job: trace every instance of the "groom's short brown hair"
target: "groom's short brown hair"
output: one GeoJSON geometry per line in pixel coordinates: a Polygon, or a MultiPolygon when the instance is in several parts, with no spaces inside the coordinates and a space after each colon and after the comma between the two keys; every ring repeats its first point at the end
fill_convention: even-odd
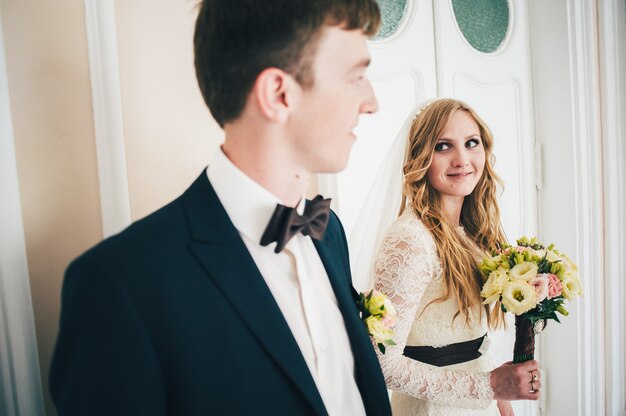
{"type": "Polygon", "coordinates": [[[259,73],[269,67],[279,68],[289,73],[305,88],[313,84],[311,66],[323,25],[339,26],[347,30],[361,29],[369,37],[377,32],[380,22],[380,13],[375,0],[202,0],[195,30],[194,41],[196,74],[202,95],[213,116],[220,126],[239,117],[244,107],[249,93],[259,73]]]}

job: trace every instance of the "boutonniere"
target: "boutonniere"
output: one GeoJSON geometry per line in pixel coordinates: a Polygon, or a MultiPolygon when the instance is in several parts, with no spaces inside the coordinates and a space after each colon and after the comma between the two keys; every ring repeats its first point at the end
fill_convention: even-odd
{"type": "Polygon", "coordinates": [[[357,302],[357,306],[361,319],[365,323],[368,333],[377,345],[381,353],[385,354],[385,345],[396,345],[392,338],[395,334],[394,328],[397,320],[397,313],[391,301],[382,293],[376,290],[372,290],[367,293],[360,293],[357,302]]]}

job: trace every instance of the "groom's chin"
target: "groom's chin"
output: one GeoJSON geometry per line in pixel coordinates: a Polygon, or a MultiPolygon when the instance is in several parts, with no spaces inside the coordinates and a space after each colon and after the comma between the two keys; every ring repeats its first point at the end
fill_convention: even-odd
{"type": "Polygon", "coordinates": [[[350,153],[349,150],[343,154],[338,151],[334,158],[326,161],[326,163],[316,172],[323,174],[332,174],[339,173],[343,171],[347,168],[349,160],[350,153]]]}

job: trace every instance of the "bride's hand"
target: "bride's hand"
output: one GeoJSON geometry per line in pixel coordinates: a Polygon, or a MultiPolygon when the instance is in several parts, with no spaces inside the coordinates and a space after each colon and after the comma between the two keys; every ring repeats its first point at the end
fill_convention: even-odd
{"type": "Polygon", "coordinates": [[[521,363],[515,364],[508,362],[497,368],[491,372],[490,383],[494,393],[494,399],[499,400],[538,400],[540,396],[541,376],[539,369],[539,364],[535,359],[521,363]]]}
{"type": "Polygon", "coordinates": [[[497,405],[499,412],[501,416],[514,416],[514,414],[512,406],[510,402],[508,401],[497,401],[497,405]]]}

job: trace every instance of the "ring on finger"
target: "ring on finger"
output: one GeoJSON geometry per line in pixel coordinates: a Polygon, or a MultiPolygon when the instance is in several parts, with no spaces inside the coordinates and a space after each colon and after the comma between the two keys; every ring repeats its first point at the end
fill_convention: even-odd
{"type": "Polygon", "coordinates": [[[534,383],[532,380],[530,383],[531,388],[530,392],[535,392],[535,388],[534,383]]]}

